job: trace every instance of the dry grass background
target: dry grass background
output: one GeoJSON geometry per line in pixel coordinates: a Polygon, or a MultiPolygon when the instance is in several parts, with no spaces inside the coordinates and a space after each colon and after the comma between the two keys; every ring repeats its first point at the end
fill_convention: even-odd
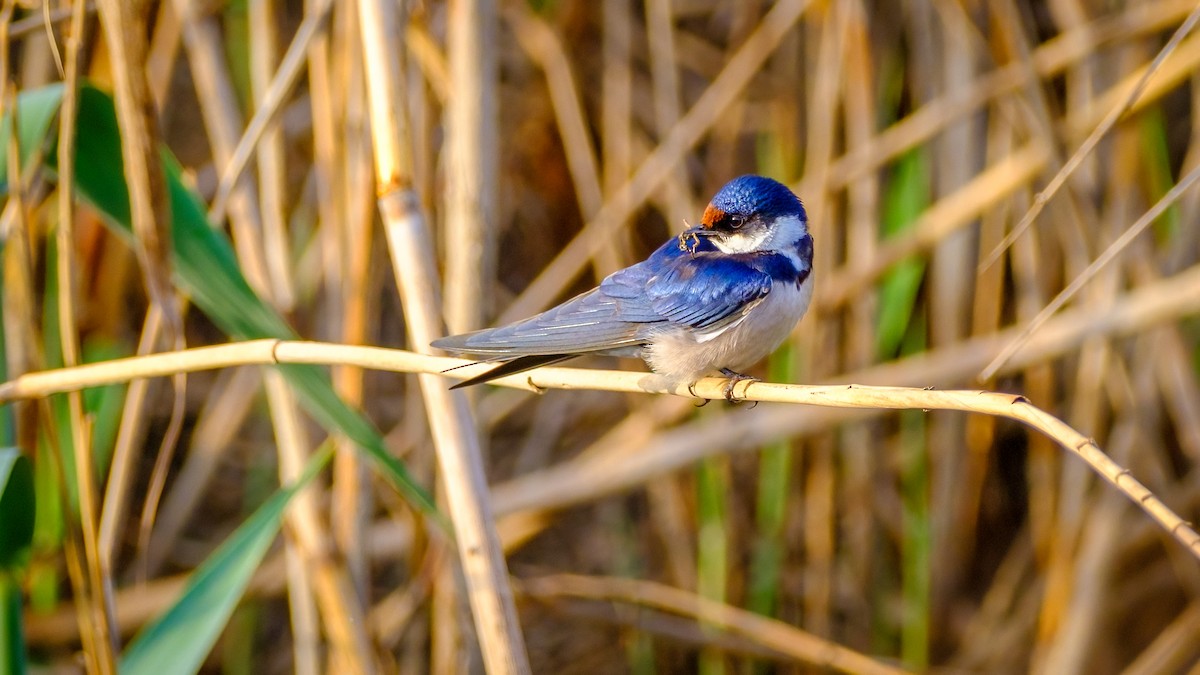
{"type": "MultiPolygon", "coordinates": [[[[400,30],[365,13],[388,2],[97,2],[105,19],[122,13],[123,38],[109,38],[90,8],[79,14],[86,40],[65,41],[72,4],[4,5],[7,91],[24,91],[61,78],[45,21],[68,65],[106,89],[135,88],[141,71],[156,112],[144,132],[169,146],[234,242],[244,275],[308,339],[420,349],[440,327],[424,266],[441,270],[445,321],[456,331],[528,315],[638,259],[701,212],[709,195],[733,175],[758,171],[792,184],[807,205],[816,246],[817,300],[789,343],[761,370],[771,381],[983,388],[1021,394],[1092,438],[1185,519],[1200,511],[1200,232],[1200,192],[1185,191],[1002,363],[994,362],[1052,300],[1200,164],[1200,35],[1186,34],[1127,107],[1130,93],[1196,3],[978,0],[537,2],[476,0],[404,3],[400,30]],[[1098,127],[1107,129],[1028,227],[1018,233],[1038,195],[1098,127]],[[382,82],[396,76],[392,137],[370,118],[382,82]],[[377,194],[400,208],[376,217],[377,194]],[[436,240],[424,256],[423,223],[436,240]]],[[[813,659],[850,672],[1200,673],[1200,567],[1170,535],[1051,440],[994,417],[946,412],[849,411],[765,403],[751,409],[629,392],[479,389],[471,402],[533,672],[809,672],[813,659]]],[[[38,544],[26,578],[26,640],[34,663],[105,665],[104,603],[85,602],[71,587],[110,587],[116,634],[125,639],[176,597],[184,579],[279,483],[293,479],[323,434],[297,414],[287,383],[271,369],[241,367],[189,375],[184,397],[162,381],[135,382],[105,417],[78,424],[79,447],[130,460],[128,472],[100,471],[90,528],[38,544]],[[165,474],[154,531],[142,534],[134,516],[165,474]],[[178,452],[154,472],[162,441],[171,446],[180,419],[178,452]],[[63,571],[78,559],[106,561],[95,569],[63,571]]],[[[285,540],[263,565],[205,668],[233,672],[461,672],[497,662],[477,642],[453,547],[341,441],[332,472],[292,507],[285,540]]],[[[28,206],[29,259],[42,270],[50,238],[72,243],[75,261],[59,286],[38,279],[20,305],[6,273],[4,323],[9,377],[37,367],[43,310],[77,287],[64,363],[170,348],[172,332],[192,346],[226,341],[198,310],[175,323],[165,257],[149,245],[136,257],[87,210],[66,199],[28,206]]],[[[337,391],[364,409],[424,485],[435,485],[433,437],[463,418],[439,378],[407,376],[336,366],[337,391]]],[[[162,204],[150,189],[141,231],[146,242],[162,204]]]]}

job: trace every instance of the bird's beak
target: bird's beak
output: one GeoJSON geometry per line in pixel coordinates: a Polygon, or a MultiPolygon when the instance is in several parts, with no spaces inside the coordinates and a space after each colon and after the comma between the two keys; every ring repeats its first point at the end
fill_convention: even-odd
{"type": "Polygon", "coordinates": [[[702,225],[697,225],[686,230],[679,236],[684,237],[691,237],[695,236],[704,237],[712,237],[715,233],[713,230],[709,229],[702,225]]]}

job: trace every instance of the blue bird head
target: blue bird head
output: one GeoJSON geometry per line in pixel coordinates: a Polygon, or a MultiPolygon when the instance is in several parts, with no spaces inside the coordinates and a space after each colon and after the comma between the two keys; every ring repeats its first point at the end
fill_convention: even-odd
{"type": "Polygon", "coordinates": [[[707,238],[719,249],[727,253],[743,253],[794,247],[800,238],[807,237],[807,217],[800,199],[784,185],[772,179],[755,175],[744,175],[729,182],[716,194],[704,212],[700,226],[688,231],[707,238]]]}
{"type": "Polygon", "coordinates": [[[718,227],[727,219],[747,221],[756,218],[768,221],[784,216],[794,216],[806,221],[806,214],[800,199],[789,189],[778,181],[758,175],[744,175],[730,181],[715,195],[705,211],[702,221],[705,227],[711,229],[718,227]]]}

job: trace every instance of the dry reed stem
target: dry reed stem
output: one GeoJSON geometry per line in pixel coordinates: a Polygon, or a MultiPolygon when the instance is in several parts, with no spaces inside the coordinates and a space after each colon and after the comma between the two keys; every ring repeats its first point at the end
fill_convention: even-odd
{"type": "Polygon", "coordinates": [[[192,519],[219,465],[251,411],[256,397],[261,393],[262,375],[259,368],[246,367],[223,371],[222,376],[213,387],[211,394],[199,413],[184,460],[161,507],[154,534],[146,554],[145,566],[149,577],[157,575],[181,536],[182,531],[192,519]]]}
{"type": "Polygon", "coordinates": [[[145,23],[150,3],[144,1],[99,0],[101,22],[113,67],[114,96],[117,117],[121,132],[121,152],[129,193],[132,229],[137,243],[135,250],[142,268],[151,301],[161,307],[173,338],[182,332],[182,320],[170,276],[170,207],[165,179],[159,158],[157,117],[144,66],[147,49],[145,23]]]}
{"type": "MultiPolygon", "coordinates": [[[[286,178],[284,136],[279,126],[257,122],[277,112],[289,83],[287,75],[294,77],[305,57],[304,50],[296,46],[305,31],[316,33],[303,22],[284,62],[277,68],[278,28],[276,3],[271,0],[255,0],[247,6],[247,17],[250,28],[249,63],[250,86],[255,110],[254,117],[234,152],[234,163],[248,136],[256,139],[259,187],[266,267],[275,306],[285,313],[292,309],[294,294],[290,273],[288,240],[286,234],[286,178]]],[[[311,675],[320,672],[320,625],[314,593],[312,554],[293,535],[286,540],[289,615],[291,622],[293,664],[296,672],[311,675]]],[[[309,446],[295,402],[279,372],[267,372],[265,376],[271,415],[278,448],[280,485],[291,484],[302,472],[309,446]]],[[[343,631],[340,623],[362,618],[362,610],[356,602],[334,605],[330,610],[355,612],[354,616],[326,616],[336,650],[354,649],[365,655],[371,653],[365,634],[343,631]],[[356,636],[362,636],[362,644],[355,644],[356,636]]],[[[308,486],[297,495],[296,504],[286,515],[289,532],[317,521],[317,486],[308,486]]],[[[218,198],[222,205],[235,181],[222,176],[218,188],[218,198]]],[[[310,533],[320,548],[319,533],[310,533]]],[[[317,547],[317,556],[325,553],[317,547]]]]}
{"type": "MultiPolygon", "coordinates": [[[[320,637],[314,589],[313,572],[327,555],[327,543],[323,530],[312,525],[318,522],[317,509],[318,492],[316,486],[310,485],[296,495],[285,516],[287,538],[285,549],[289,614],[293,636],[293,658],[297,672],[318,672],[320,637]]],[[[292,485],[302,473],[309,454],[309,441],[293,395],[281,373],[276,370],[263,373],[272,425],[277,445],[279,484],[292,485]]],[[[325,616],[335,657],[349,649],[357,651],[365,658],[371,652],[369,643],[356,644],[355,632],[346,632],[347,621],[362,620],[363,614],[325,616]]],[[[357,602],[329,607],[332,611],[355,610],[357,602]]],[[[361,673],[359,664],[342,662],[342,666],[361,673]]]]}
{"type": "MultiPolygon", "coordinates": [[[[100,6],[101,21],[113,63],[116,114],[121,132],[121,152],[126,182],[129,187],[130,217],[137,244],[135,248],[157,320],[148,323],[164,330],[177,349],[183,346],[183,324],[180,305],[170,280],[170,203],[158,153],[159,134],[155,107],[144,67],[147,49],[145,24],[148,7],[144,2],[130,3],[102,0],[100,6]]],[[[105,564],[112,564],[114,543],[124,525],[131,492],[120,488],[129,482],[138,454],[132,445],[125,444],[114,458],[101,520],[101,554],[105,564]]],[[[186,386],[183,378],[175,378],[171,419],[158,451],[141,518],[140,539],[143,548],[165,483],[167,471],[182,429],[186,386]]],[[[155,348],[156,339],[143,343],[147,350],[155,348]]],[[[132,439],[137,434],[126,434],[124,439],[132,439]]]]}
{"type": "MultiPolygon", "coordinates": [[[[1082,458],[1089,466],[1141,508],[1200,560],[1200,535],[1125,470],[1113,462],[1092,441],[1018,395],[979,391],[941,391],[909,388],[850,385],[815,386],[752,382],[743,385],[737,396],[746,401],[793,403],[837,408],[947,410],[982,413],[1020,421],[1082,458]]],[[[234,365],[296,363],[325,364],[354,364],[365,368],[428,374],[424,380],[444,388],[444,380],[431,375],[468,362],[389,349],[278,340],[260,340],[144,356],[28,374],[0,385],[0,402],[34,397],[139,378],[227,367],[234,365]]],[[[561,368],[547,368],[494,380],[497,385],[540,390],[552,388],[661,393],[690,396],[688,385],[666,387],[641,373],[561,368]]],[[[691,387],[697,398],[723,399],[725,379],[707,378],[691,387]]],[[[455,377],[467,377],[479,373],[479,366],[455,369],[455,377]]]]}
{"type": "MultiPolygon", "coordinates": [[[[494,0],[448,0],[446,36],[449,95],[441,110],[446,137],[442,152],[445,185],[441,195],[442,212],[441,227],[445,243],[442,308],[448,333],[460,333],[485,327],[490,314],[497,266],[500,217],[498,209],[499,158],[499,65],[497,61],[498,3],[494,0]]],[[[432,673],[468,670],[474,653],[469,626],[463,615],[463,594],[455,564],[440,566],[433,583],[430,617],[431,640],[429,663],[432,673]]],[[[444,506],[450,492],[449,487],[438,494],[439,504],[444,506]]],[[[488,454],[484,438],[479,438],[481,456],[488,454]]]]}
{"type": "Polygon", "coordinates": [[[164,2],[159,5],[157,15],[153,21],[154,30],[151,38],[146,65],[147,79],[158,110],[163,112],[167,103],[167,96],[171,78],[177,64],[179,51],[181,46],[182,28],[171,2],[164,2]]]}
{"type": "MultiPolygon", "coordinates": [[[[249,155],[248,148],[257,148],[264,246],[274,305],[283,312],[291,311],[294,301],[286,226],[286,178],[284,137],[279,125],[273,123],[284,99],[293,86],[312,40],[327,24],[328,6],[314,14],[307,12],[281,63],[277,63],[277,9],[274,2],[260,0],[250,3],[248,14],[252,34],[250,42],[250,80],[256,109],[229,162],[235,165],[221,176],[214,205],[225,203],[249,155]]],[[[297,495],[296,503],[286,515],[289,535],[285,551],[294,669],[301,674],[322,672],[320,619],[315,584],[336,584],[335,593],[344,593],[349,570],[338,569],[318,582],[313,577],[329,554],[329,539],[324,527],[312,527],[320,523],[318,487],[310,485],[297,495]]],[[[280,484],[286,484],[298,477],[307,458],[309,442],[293,397],[280,373],[264,373],[279,452],[280,484]]],[[[364,669],[371,660],[372,647],[365,631],[346,629],[366,616],[360,600],[341,603],[324,603],[326,612],[344,612],[324,617],[333,647],[330,663],[351,671],[364,669]]]]}
{"type": "MultiPolygon", "coordinates": [[[[83,0],[76,0],[71,7],[71,23],[66,39],[64,80],[65,88],[60,109],[58,159],[59,187],[58,202],[59,220],[56,234],[59,324],[59,335],[64,366],[75,366],[81,361],[76,311],[78,257],[74,232],[74,185],[76,129],[78,118],[79,54],[85,32],[83,0]]],[[[91,643],[97,651],[92,657],[100,673],[115,672],[115,637],[111,591],[112,585],[110,561],[103,555],[99,540],[99,520],[96,475],[89,470],[92,465],[91,427],[84,415],[81,391],[67,396],[70,440],[78,482],[79,524],[87,566],[88,588],[80,602],[90,619],[95,636],[91,643]]],[[[160,290],[149,280],[154,294],[160,290]]],[[[148,277],[153,277],[154,269],[147,269],[148,277]]]]}
{"type": "MultiPolygon", "coordinates": [[[[330,0],[319,0],[319,4],[309,7],[301,24],[288,48],[256,105],[255,113],[226,159],[218,164],[222,168],[217,189],[209,210],[209,218],[214,222],[223,222],[230,198],[237,186],[260,140],[276,120],[286,98],[296,84],[310,50],[316,40],[325,30],[334,2],[330,0]]],[[[276,289],[276,296],[291,297],[284,294],[282,289],[276,289]]],[[[268,249],[266,253],[267,257],[279,254],[268,249]]],[[[283,274],[275,283],[282,282],[288,278],[283,274]]]]}
{"type": "Polygon", "coordinates": [[[545,20],[537,16],[525,5],[508,4],[503,14],[522,48],[544,71],[551,100],[576,194],[581,215],[586,219],[592,219],[600,209],[603,201],[599,177],[600,173],[592,143],[586,116],[567,53],[558,37],[545,20]]]}
{"type": "MultiPolygon", "coordinates": [[[[657,138],[665,138],[681,117],[681,90],[678,72],[675,22],[671,0],[649,0],[645,5],[645,17],[652,106],[654,111],[655,133],[657,138]]],[[[681,161],[665,181],[663,187],[665,206],[664,215],[668,223],[676,227],[693,216],[693,206],[690,202],[689,185],[686,163],[681,161]]]]}
{"type": "MultiPolygon", "coordinates": [[[[267,270],[270,277],[274,304],[284,315],[291,311],[295,302],[290,259],[291,248],[287,230],[287,181],[285,137],[281,126],[266,124],[256,145],[259,175],[259,189],[262,210],[263,236],[267,270]]],[[[265,113],[274,114],[281,106],[284,96],[277,91],[289,88],[278,82],[294,71],[298,72],[305,61],[307,48],[311,41],[300,42],[300,32],[308,27],[303,23],[282,62],[278,62],[277,50],[279,41],[276,3],[272,0],[255,0],[249,3],[247,16],[251,32],[249,55],[251,93],[256,112],[238,145],[254,132],[257,120],[265,113]]]]}
{"type": "MultiPolygon", "coordinates": [[[[147,395],[151,384],[148,380],[132,380],[126,391],[104,496],[100,525],[100,552],[107,565],[114,565],[123,536],[123,532],[129,501],[132,497],[136,459],[146,431],[145,419],[147,395]]],[[[154,353],[163,329],[162,313],[152,305],[145,316],[136,352],[139,356],[154,353]]]]}
{"type": "MultiPolygon", "coordinates": [[[[426,374],[419,379],[454,526],[456,542],[484,662],[489,673],[529,673],[530,667],[508,580],[506,565],[494,526],[477,434],[464,394],[447,391],[442,380],[426,374]]],[[[407,173],[402,147],[404,111],[401,107],[400,85],[388,36],[398,33],[399,24],[396,8],[383,0],[360,0],[358,5],[375,160],[378,202],[411,342],[423,350],[442,330],[433,247],[407,173]]]]}
{"type": "MultiPolygon", "coordinates": [[[[1038,193],[1033,204],[1005,238],[981,263],[981,267],[987,267],[995,263],[1006,249],[1031,226],[1044,207],[1056,194],[1100,141],[1126,113],[1132,110],[1154,76],[1200,19],[1200,5],[1197,5],[1149,65],[1133,76],[1137,78],[1128,86],[1123,82],[1112,90],[1112,96],[1098,100],[1092,110],[1106,110],[1105,115],[1043,190],[1038,193]],[[1111,101],[1113,96],[1121,96],[1118,101],[1111,101]]],[[[1196,58],[1183,57],[1176,60],[1180,65],[1178,71],[1186,75],[1192,71],[1196,58]]],[[[1162,89],[1168,86],[1173,78],[1165,73],[1157,82],[1162,89]]],[[[1191,40],[1188,45],[1194,48],[1188,51],[1193,52],[1200,58],[1200,40],[1191,40]]],[[[1142,101],[1158,98],[1151,94],[1142,101]]]]}
{"type": "MultiPolygon", "coordinates": [[[[224,167],[231,161],[243,129],[237,95],[230,78],[219,29],[214,18],[201,12],[205,9],[199,0],[172,0],[183,29],[184,42],[191,74],[215,165],[224,167]]],[[[266,266],[266,257],[261,239],[262,229],[256,193],[246,176],[242,176],[231,195],[228,208],[233,242],[242,271],[251,287],[266,298],[274,296],[266,266]]]]}
{"type": "Polygon", "coordinates": [[[780,621],[720,602],[714,601],[680,589],[649,581],[610,577],[596,577],[568,574],[558,574],[520,581],[519,588],[523,596],[543,602],[551,602],[560,598],[574,598],[626,604],[655,609],[690,618],[698,622],[747,639],[771,651],[786,655],[802,663],[846,673],[869,675],[901,675],[910,671],[894,667],[780,621]]]}
{"type": "MultiPolygon", "coordinates": [[[[494,525],[478,439],[464,393],[448,391],[440,378],[424,374],[419,380],[426,405],[446,495],[455,529],[455,538],[485,664],[489,673],[528,673],[529,668],[505,564],[494,525]]],[[[382,194],[379,201],[384,220],[398,285],[402,292],[410,334],[416,344],[427,344],[436,333],[433,327],[439,323],[434,292],[428,281],[437,278],[432,267],[432,250],[419,215],[414,204],[399,206],[395,202],[414,198],[411,192],[393,192],[382,194]]]]}
{"type": "Polygon", "coordinates": [[[1170,672],[1183,672],[1188,665],[1195,663],[1200,654],[1200,602],[1193,600],[1182,613],[1177,616],[1134,661],[1123,671],[1123,675],[1153,675],[1170,672]]]}
{"type": "Polygon", "coordinates": [[[1194,168],[1176,184],[1157,202],[1115,240],[1082,272],[1078,275],[1061,291],[1023,328],[1021,332],[979,375],[980,380],[990,379],[1003,364],[1014,355],[1045,322],[1068,302],[1103,269],[1118,256],[1148,227],[1169,208],[1179,200],[1200,178],[1200,165],[1194,168]]]}
{"type": "MultiPolygon", "coordinates": [[[[831,165],[828,189],[840,189],[869,172],[880,168],[900,155],[928,140],[959,118],[975,112],[990,101],[1027,84],[1032,75],[1020,62],[999,67],[977,78],[967,87],[950,91],[926,103],[878,134],[870,145],[849,151],[831,165]]],[[[1196,5],[1190,0],[1164,0],[1160,2],[1133,5],[1116,16],[1103,18],[1078,26],[1039,45],[1030,56],[1036,74],[1046,78],[1057,75],[1083,58],[1093,55],[1096,48],[1107,41],[1162,29],[1186,15],[1196,5]]]]}
{"type": "Polygon", "coordinates": [[[443,229],[452,254],[445,257],[445,315],[448,328],[453,334],[484,327],[497,261],[497,184],[499,180],[499,120],[497,97],[499,66],[496,60],[497,0],[449,0],[447,46],[452,92],[445,108],[445,179],[443,229]]]}
{"type": "MultiPolygon", "coordinates": [[[[601,17],[603,73],[600,84],[600,108],[599,113],[600,147],[601,201],[617,193],[633,170],[633,82],[632,53],[633,31],[632,8],[621,2],[607,2],[602,5],[601,17]]],[[[607,246],[602,249],[598,261],[605,268],[617,269],[628,262],[629,228],[623,223],[615,229],[607,246]]]]}
{"type": "MultiPolygon", "coordinates": [[[[347,81],[336,77],[320,86],[320,90],[335,91],[345,87],[345,105],[341,106],[340,126],[345,131],[340,143],[335,134],[333,143],[339,147],[337,167],[331,172],[338,180],[331,206],[336,208],[332,219],[323,220],[326,243],[322,248],[327,262],[325,284],[330,296],[328,334],[347,344],[369,343],[372,319],[376,316],[380,293],[372,289],[372,252],[376,247],[372,195],[372,168],[363,77],[356,67],[358,59],[357,37],[351,37],[356,28],[352,13],[342,14],[342,32],[337,38],[341,73],[353,68],[347,81]]],[[[338,451],[334,459],[330,520],[335,543],[343,556],[360,602],[369,602],[372,585],[371,569],[365,557],[365,528],[374,507],[374,493],[370,488],[370,472],[364,457],[356,451],[352,440],[342,437],[334,440],[338,451]]],[[[351,406],[361,406],[364,401],[364,372],[357,367],[334,368],[332,374],[335,391],[351,406]]],[[[335,101],[324,103],[332,110],[320,110],[320,114],[334,118],[335,101]]],[[[314,130],[314,141],[328,132],[314,130]]],[[[314,106],[315,113],[324,106],[314,106]]]]}

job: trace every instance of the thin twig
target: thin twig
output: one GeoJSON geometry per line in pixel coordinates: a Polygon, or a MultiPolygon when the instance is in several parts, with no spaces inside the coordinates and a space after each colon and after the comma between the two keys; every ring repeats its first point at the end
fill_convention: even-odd
{"type": "Polygon", "coordinates": [[[888,665],[835,643],[777,620],[720,602],[714,601],[680,589],[649,581],[611,577],[593,577],[569,574],[560,574],[521,581],[519,588],[524,596],[550,603],[559,598],[579,598],[622,603],[651,608],[691,618],[700,623],[749,639],[767,649],[775,651],[812,666],[847,673],[879,675],[901,675],[910,671],[888,665]]]}
{"type": "MultiPolygon", "coordinates": [[[[1105,456],[1096,443],[1018,395],[981,391],[939,391],[913,388],[846,385],[814,386],[749,382],[736,395],[746,401],[796,403],[837,408],[947,410],[982,413],[1021,421],[1075,454],[1142,509],[1200,559],[1200,535],[1124,469],[1105,456]]],[[[444,389],[444,380],[432,376],[466,361],[380,348],[275,340],[254,341],[128,358],[50,371],[30,373],[0,385],[0,402],[155,376],[241,365],[283,363],[340,364],[352,363],[361,367],[428,374],[423,380],[444,389]]],[[[561,368],[545,368],[494,380],[495,385],[542,390],[552,388],[661,393],[712,399],[725,398],[725,379],[705,378],[690,388],[685,384],[669,386],[642,373],[561,368]]],[[[468,377],[478,373],[479,367],[454,370],[455,377],[468,377]]]]}

